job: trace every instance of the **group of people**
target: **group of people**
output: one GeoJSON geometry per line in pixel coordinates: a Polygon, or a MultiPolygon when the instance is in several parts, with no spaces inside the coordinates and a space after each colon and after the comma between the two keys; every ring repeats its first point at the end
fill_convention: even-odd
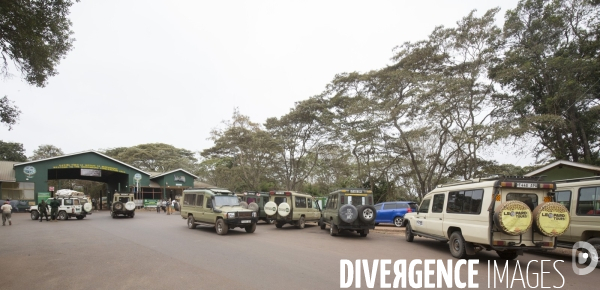
{"type": "Polygon", "coordinates": [[[45,200],[42,200],[38,205],[39,217],[39,221],[42,222],[45,215],[46,221],[49,221],[47,210],[48,204],[51,208],[50,213],[50,217],[52,221],[57,221],[58,208],[60,207],[60,203],[57,199],[55,196],[52,200],[51,198],[49,205],[45,200]]]}
{"type": "Polygon", "coordinates": [[[160,214],[161,208],[164,213],[165,211],[167,215],[170,215],[172,210],[171,209],[179,210],[178,209],[178,204],[176,200],[174,198],[173,200],[169,199],[169,200],[164,199],[163,200],[159,200],[157,201],[157,205],[156,209],[158,214],[159,212],[160,214]]]}

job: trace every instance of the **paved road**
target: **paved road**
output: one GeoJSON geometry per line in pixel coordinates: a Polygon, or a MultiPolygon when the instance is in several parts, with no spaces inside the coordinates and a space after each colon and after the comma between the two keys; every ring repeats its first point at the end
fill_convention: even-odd
{"type": "MultiPolygon", "coordinates": [[[[187,229],[185,220],[177,215],[169,216],[153,212],[137,211],[135,218],[111,219],[107,212],[95,213],[86,219],[39,223],[30,219],[28,214],[13,214],[13,225],[0,227],[0,289],[30,289],[38,285],[44,285],[44,289],[168,289],[206,289],[336,289],[340,287],[340,259],[367,259],[370,265],[377,259],[405,260],[420,259],[439,259],[456,262],[449,254],[447,244],[425,239],[415,239],[415,243],[407,243],[399,231],[377,231],[364,238],[350,232],[334,238],[314,224],[308,224],[302,231],[289,226],[279,229],[261,222],[253,235],[239,229],[231,230],[227,236],[218,236],[212,228],[187,229]]],[[[571,269],[571,257],[564,254],[526,254],[518,259],[522,274],[527,277],[526,268],[529,260],[565,260],[555,270],[549,262],[545,264],[544,287],[561,286],[564,278],[564,289],[589,289],[600,284],[600,270],[586,276],[576,276],[571,269]]],[[[474,281],[482,288],[487,288],[487,261],[505,264],[493,252],[483,252],[474,257],[480,261],[475,267],[479,272],[474,281]]],[[[535,273],[541,273],[540,262],[532,262],[529,268],[530,285],[535,287],[535,273]]],[[[512,278],[517,266],[515,262],[510,262],[509,273],[512,278]]],[[[522,288],[521,280],[516,280],[512,288],[522,288]]],[[[460,277],[464,282],[467,278],[467,271],[462,271],[460,277]]],[[[367,289],[363,276],[361,287],[367,289]]],[[[393,282],[393,271],[387,282],[393,282]]],[[[375,288],[381,286],[378,276],[375,288]]],[[[499,284],[497,288],[507,287],[499,284]]]]}

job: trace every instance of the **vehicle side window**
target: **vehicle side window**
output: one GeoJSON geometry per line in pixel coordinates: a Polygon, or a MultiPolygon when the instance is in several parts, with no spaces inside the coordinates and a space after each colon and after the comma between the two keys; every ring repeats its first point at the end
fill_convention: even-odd
{"type": "Polygon", "coordinates": [[[74,199],[76,200],[73,200],[73,204],[76,205],[80,205],[80,203],[78,199],[74,199]]]}
{"type": "Polygon", "coordinates": [[[64,205],[73,205],[73,200],[69,199],[64,199],[64,205]]]}
{"type": "Polygon", "coordinates": [[[184,197],[183,204],[186,205],[194,205],[195,200],[196,198],[196,194],[186,194],[184,197]]]}
{"type": "Polygon", "coordinates": [[[429,209],[429,204],[430,206],[431,199],[426,199],[424,200],[423,200],[419,209],[419,213],[428,213],[429,209]]]}
{"type": "Polygon", "coordinates": [[[409,205],[412,210],[413,211],[415,211],[415,213],[418,209],[418,205],[415,203],[410,203],[410,205],[409,205]]]}
{"type": "Polygon", "coordinates": [[[211,198],[208,196],[207,195],[206,202],[206,208],[213,208],[213,205],[212,198],[211,198]]]}
{"type": "Polygon", "coordinates": [[[449,213],[476,214],[480,214],[482,205],[483,192],[482,188],[477,190],[457,191],[448,193],[448,199],[446,208],[446,212],[449,213]]]}
{"type": "Polygon", "coordinates": [[[400,209],[404,209],[408,208],[408,204],[404,203],[396,203],[396,207],[400,209]]]}
{"type": "Polygon", "coordinates": [[[577,204],[577,215],[600,215],[600,187],[590,187],[588,188],[582,188],[579,190],[577,204]]]}
{"type": "Polygon", "coordinates": [[[332,197],[332,209],[337,209],[338,207],[338,196],[337,194],[333,196],[332,197]]]}
{"type": "Polygon", "coordinates": [[[307,208],[313,208],[313,199],[311,198],[307,198],[307,208]]]}
{"type": "Polygon", "coordinates": [[[296,196],[295,199],[295,207],[302,208],[306,208],[306,198],[304,197],[300,197],[296,196]]]}
{"type": "Polygon", "coordinates": [[[397,209],[397,204],[395,203],[385,203],[383,208],[386,210],[397,209]]]}
{"type": "Polygon", "coordinates": [[[559,191],[555,192],[555,199],[556,201],[564,206],[570,211],[571,197],[571,191],[559,191]]]}
{"type": "Polygon", "coordinates": [[[199,206],[203,206],[204,199],[204,195],[202,194],[198,194],[196,200],[196,204],[194,205],[199,206]]]}
{"type": "Polygon", "coordinates": [[[379,205],[375,205],[375,209],[377,210],[381,210],[383,205],[384,204],[377,204],[379,205]]]}
{"type": "Polygon", "coordinates": [[[443,209],[445,194],[435,194],[433,198],[432,208],[432,212],[435,213],[441,213],[443,209]]]}

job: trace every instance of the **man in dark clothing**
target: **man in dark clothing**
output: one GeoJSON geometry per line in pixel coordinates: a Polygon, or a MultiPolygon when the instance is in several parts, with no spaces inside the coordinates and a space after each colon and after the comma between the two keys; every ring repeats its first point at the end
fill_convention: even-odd
{"type": "Polygon", "coordinates": [[[49,220],[47,210],[47,204],[44,199],[38,205],[39,216],[40,222],[42,222],[44,215],[45,217],[48,222],[49,220]]]}
{"type": "Polygon", "coordinates": [[[56,221],[57,216],[58,208],[60,205],[60,204],[56,198],[55,196],[54,199],[50,202],[51,212],[51,219],[54,221],[56,221]]]}

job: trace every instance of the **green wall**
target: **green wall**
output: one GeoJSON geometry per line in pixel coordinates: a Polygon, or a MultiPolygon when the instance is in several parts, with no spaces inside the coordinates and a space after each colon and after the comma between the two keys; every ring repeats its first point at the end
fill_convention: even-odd
{"type": "Polygon", "coordinates": [[[541,176],[545,175],[544,180],[549,181],[587,177],[596,176],[597,172],[580,168],[563,165],[564,166],[557,166],[536,175],[537,176],[541,176]]]}

